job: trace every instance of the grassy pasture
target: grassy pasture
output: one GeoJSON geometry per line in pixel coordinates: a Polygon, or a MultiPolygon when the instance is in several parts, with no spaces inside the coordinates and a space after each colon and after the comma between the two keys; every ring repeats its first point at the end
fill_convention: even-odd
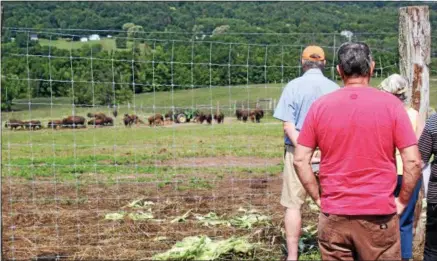
{"type": "MultiPolygon", "coordinates": [[[[215,108],[218,102],[220,107],[225,107],[224,112],[229,115],[233,115],[233,108],[235,101],[242,103],[249,103],[251,107],[258,99],[269,98],[278,100],[282,91],[282,86],[279,84],[257,84],[259,85],[237,86],[230,86],[182,90],[176,90],[173,92],[166,92],[144,93],[135,95],[130,107],[121,104],[120,109],[121,112],[133,111],[133,106],[135,105],[137,113],[150,114],[153,112],[153,105],[155,105],[155,111],[164,113],[172,104],[177,107],[196,107],[200,105],[212,106],[215,108]]],[[[50,105],[51,101],[50,98],[34,98],[30,100],[32,104],[29,106],[28,99],[14,100],[15,104],[13,107],[14,112],[6,113],[2,113],[3,120],[13,117],[20,119],[30,119],[28,118],[43,119],[59,118],[72,114],[71,99],[67,97],[60,97],[58,98],[53,98],[53,106],[50,105]]],[[[437,108],[437,79],[432,78],[430,82],[430,107],[437,108]]],[[[82,115],[90,111],[105,111],[109,113],[111,110],[106,107],[96,105],[93,109],[76,107],[76,115],[82,115]]],[[[381,82],[381,78],[372,79],[371,85],[376,86],[381,82]]]]}
{"type": "MultiPolygon", "coordinates": [[[[118,48],[116,47],[115,38],[101,38],[101,40],[91,41],[85,42],[75,41],[71,41],[68,39],[62,39],[52,40],[40,38],[38,41],[41,46],[48,46],[50,45],[56,47],[60,49],[79,49],[84,46],[89,45],[96,44],[98,43],[102,45],[103,50],[107,51],[114,50],[127,50],[131,48],[133,43],[132,41],[128,41],[127,44],[127,48],[125,49],[118,48]]],[[[141,44],[139,45],[143,45],[145,44],[141,44]]]]}

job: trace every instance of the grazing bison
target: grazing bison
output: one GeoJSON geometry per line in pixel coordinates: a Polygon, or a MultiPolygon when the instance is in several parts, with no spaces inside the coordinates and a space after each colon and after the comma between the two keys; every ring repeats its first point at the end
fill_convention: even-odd
{"type": "Polygon", "coordinates": [[[129,126],[129,128],[132,124],[133,122],[133,118],[132,120],[131,117],[127,114],[125,114],[123,120],[124,123],[126,127],[129,126]]]}
{"type": "Polygon", "coordinates": [[[221,112],[216,112],[214,115],[214,120],[219,124],[224,122],[224,114],[221,112]]]}
{"type": "Polygon", "coordinates": [[[144,124],[144,123],[137,115],[133,114],[130,116],[132,118],[135,124],[140,124],[138,123],[144,124]]]}
{"type": "Polygon", "coordinates": [[[12,131],[14,128],[15,130],[19,127],[24,128],[24,124],[21,120],[11,119],[5,123],[5,127],[8,128],[10,127],[12,131]]]}
{"type": "Polygon", "coordinates": [[[62,120],[51,120],[50,122],[49,120],[47,127],[50,128],[57,129],[58,127],[62,127],[62,120]]]}
{"type": "Polygon", "coordinates": [[[105,121],[101,119],[94,118],[94,119],[89,120],[88,123],[89,126],[95,126],[93,127],[99,126],[103,126],[105,123],[105,121]]]}
{"type": "Polygon", "coordinates": [[[249,118],[249,111],[247,110],[242,110],[241,114],[241,118],[243,122],[247,122],[248,116],[249,118]]]}
{"type": "Polygon", "coordinates": [[[104,113],[99,112],[97,113],[89,113],[86,115],[90,118],[94,118],[98,119],[105,120],[106,116],[107,117],[104,113]]]}
{"type": "Polygon", "coordinates": [[[149,126],[155,125],[155,126],[159,125],[163,125],[164,123],[164,118],[161,114],[157,113],[156,114],[149,117],[148,118],[149,126]]]}
{"type": "Polygon", "coordinates": [[[113,118],[109,117],[106,117],[102,120],[104,121],[104,125],[109,126],[113,126],[114,124],[113,118]]]}
{"type": "Polygon", "coordinates": [[[68,116],[68,117],[63,119],[62,121],[62,125],[63,127],[76,128],[81,127],[85,127],[85,123],[86,119],[84,117],[80,116],[68,116]]]}
{"type": "Polygon", "coordinates": [[[235,113],[235,114],[237,118],[237,120],[241,120],[240,121],[242,120],[243,112],[245,110],[241,109],[237,109],[235,113]]]}
{"type": "Polygon", "coordinates": [[[213,118],[211,114],[210,113],[206,113],[206,114],[202,112],[200,112],[197,117],[197,123],[198,121],[201,125],[205,121],[209,124],[213,123],[212,122],[212,118],[213,118]]]}
{"type": "Polygon", "coordinates": [[[24,129],[25,128],[27,128],[31,130],[36,130],[37,128],[40,129],[42,128],[42,125],[40,121],[38,120],[30,120],[32,121],[27,121],[23,122],[24,129]]]}
{"type": "Polygon", "coordinates": [[[255,122],[255,119],[257,123],[260,123],[260,119],[263,118],[264,114],[264,111],[261,109],[257,108],[257,109],[251,111],[250,113],[250,117],[252,122],[255,122]]]}
{"type": "Polygon", "coordinates": [[[126,127],[129,126],[130,126],[135,123],[136,124],[140,123],[143,124],[145,123],[140,119],[139,118],[138,116],[134,114],[130,115],[129,114],[125,114],[123,120],[124,123],[126,127]]]}

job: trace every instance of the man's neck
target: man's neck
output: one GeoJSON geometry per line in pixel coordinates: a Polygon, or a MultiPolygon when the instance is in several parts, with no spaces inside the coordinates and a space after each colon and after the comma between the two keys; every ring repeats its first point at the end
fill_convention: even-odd
{"type": "Polygon", "coordinates": [[[347,87],[364,87],[369,85],[370,78],[368,77],[353,77],[355,78],[350,78],[344,79],[344,86],[347,87]]]}

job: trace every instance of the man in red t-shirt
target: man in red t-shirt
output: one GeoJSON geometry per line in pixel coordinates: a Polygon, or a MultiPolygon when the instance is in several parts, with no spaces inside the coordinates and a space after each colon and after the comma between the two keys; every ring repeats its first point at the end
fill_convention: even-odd
{"type": "Polygon", "coordinates": [[[421,159],[417,146],[417,140],[410,121],[402,103],[394,96],[371,87],[369,83],[375,64],[372,60],[370,49],[366,44],[348,42],[339,47],[337,70],[343,80],[345,87],[320,98],[311,106],[299,136],[295,156],[294,164],[299,177],[306,190],[321,208],[318,233],[319,245],[323,260],[401,260],[398,214],[402,213],[420,176],[421,159]],[[403,184],[398,199],[393,196],[396,185],[397,177],[394,152],[397,147],[400,151],[403,162],[403,184]],[[319,146],[322,155],[319,175],[321,194],[310,164],[312,153],[319,146]]]}

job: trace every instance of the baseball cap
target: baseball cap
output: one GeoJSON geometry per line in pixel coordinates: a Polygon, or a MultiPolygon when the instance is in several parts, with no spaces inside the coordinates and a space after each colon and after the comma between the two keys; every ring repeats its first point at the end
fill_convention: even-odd
{"type": "Polygon", "coordinates": [[[312,45],[313,46],[308,46],[303,50],[302,55],[302,59],[304,60],[317,61],[321,61],[325,60],[325,54],[322,48],[321,47],[312,45]]]}
{"type": "Polygon", "coordinates": [[[393,94],[402,94],[406,92],[408,87],[408,81],[402,76],[398,74],[393,74],[388,77],[382,81],[378,87],[382,90],[393,94]]]}

